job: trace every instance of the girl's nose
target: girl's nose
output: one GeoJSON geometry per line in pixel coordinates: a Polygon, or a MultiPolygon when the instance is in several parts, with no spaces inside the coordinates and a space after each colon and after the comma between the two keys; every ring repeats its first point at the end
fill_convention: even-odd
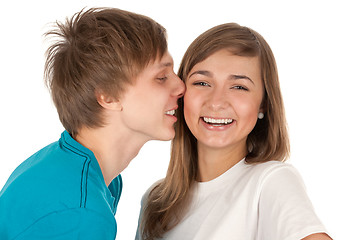
{"type": "Polygon", "coordinates": [[[219,111],[225,109],[227,106],[228,108],[228,100],[227,102],[224,92],[219,89],[214,89],[212,93],[212,95],[211,93],[207,102],[208,106],[214,111],[219,111]]]}

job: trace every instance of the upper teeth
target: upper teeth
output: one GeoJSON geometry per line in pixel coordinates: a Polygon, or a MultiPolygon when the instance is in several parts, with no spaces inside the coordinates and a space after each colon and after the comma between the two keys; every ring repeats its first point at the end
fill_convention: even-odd
{"type": "Polygon", "coordinates": [[[175,113],[175,110],[169,110],[171,111],[166,111],[165,114],[172,115],[176,114],[175,113]]]}
{"type": "Polygon", "coordinates": [[[234,120],[232,119],[216,119],[205,117],[203,118],[205,122],[209,123],[226,124],[230,123],[234,120]]]}

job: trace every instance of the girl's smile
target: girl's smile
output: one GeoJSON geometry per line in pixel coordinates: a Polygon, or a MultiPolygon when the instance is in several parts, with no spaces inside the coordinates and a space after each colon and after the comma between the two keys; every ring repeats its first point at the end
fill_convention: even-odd
{"type": "Polygon", "coordinates": [[[254,127],[257,121],[258,114],[261,110],[261,105],[264,91],[262,81],[259,61],[257,57],[247,57],[235,55],[228,50],[221,50],[216,52],[194,66],[190,72],[186,81],[187,90],[184,99],[184,114],[186,122],[189,128],[198,141],[198,146],[202,145],[210,147],[223,148],[230,146],[235,146],[243,151],[246,151],[246,140],[248,135],[254,127]]]}

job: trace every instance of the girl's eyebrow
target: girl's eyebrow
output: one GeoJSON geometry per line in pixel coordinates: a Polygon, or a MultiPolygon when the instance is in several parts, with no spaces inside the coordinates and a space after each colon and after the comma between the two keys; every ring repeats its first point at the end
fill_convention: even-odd
{"type": "MultiPolygon", "coordinates": [[[[248,80],[254,85],[255,85],[253,80],[249,77],[245,75],[241,75],[233,74],[234,75],[230,75],[228,79],[231,80],[235,80],[244,79],[248,80]]],[[[192,76],[197,74],[206,76],[207,77],[213,77],[213,75],[210,71],[204,70],[200,70],[196,71],[190,74],[191,75],[187,78],[191,78],[192,76]]]]}
{"type": "Polygon", "coordinates": [[[187,77],[190,78],[194,75],[196,74],[203,75],[209,77],[213,77],[213,74],[211,72],[204,70],[200,70],[196,71],[189,75],[191,76],[187,77]]]}
{"type": "Polygon", "coordinates": [[[244,79],[248,80],[254,85],[255,85],[252,79],[245,75],[230,75],[229,80],[233,80],[244,79]]]}

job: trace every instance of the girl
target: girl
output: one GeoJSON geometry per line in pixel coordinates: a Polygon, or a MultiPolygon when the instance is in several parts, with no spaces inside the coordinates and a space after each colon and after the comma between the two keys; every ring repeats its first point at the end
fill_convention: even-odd
{"type": "Polygon", "coordinates": [[[136,239],[198,239],[202,240],[259,239],[279,240],[318,239],[331,239],[315,213],[305,190],[302,180],[294,167],[283,162],[289,157],[289,143],[284,110],[275,60],[270,48],[262,36],[248,28],[232,23],[217,26],[203,33],[191,44],[184,56],[179,71],[179,77],[184,80],[187,90],[183,99],[179,104],[178,121],[176,128],[176,135],[172,143],[172,154],[166,178],[150,188],[143,198],[140,224],[136,239]]]}

